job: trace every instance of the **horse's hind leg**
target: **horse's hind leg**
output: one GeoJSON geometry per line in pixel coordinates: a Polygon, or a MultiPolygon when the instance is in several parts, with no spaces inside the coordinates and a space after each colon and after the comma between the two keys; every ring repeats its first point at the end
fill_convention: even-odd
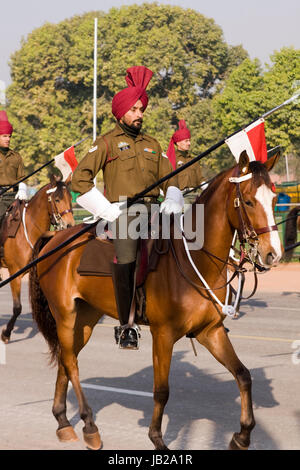
{"type": "Polygon", "coordinates": [[[149,429],[149,438],[153,443],[156,450],[166,450],[168,449],[165,444],[162,437],[161,427],[163,414],[169,395],[169,389],[168,380],[171,360],[174,341],[169,337],[165,329],[161,335],[159,331],[153,332],[153,356],[154,378],[154,408],[151,423],[149,429]]]}
{"type": "Polygon", "coordinates": [[[250,434],[255,425],[255,422],[253,412],[251,390],[252,382],[250,372],[241,362],[238,358],[228,337],[223,325],[221,326],[210,330],[204,334],[199,334],[196,339],[207,348],[218,361],[222,364],[232,373],[236,380],[239,388],[241,400],[241,415],[240,422],[241,428],[239,433],[234,433],[231,441],[229,447],[232,450],[247,450],[250,444],[250,434]]]}
{"type": "Polygon", "coordinates": [[[17,319],[21,313],[22,309],[21,300],[20,302],[21,294],[21,277],[19,277],[11,281],[10,285],[13,299],[13,314],[11,318],[4,329],[2,330],[1,334],[1,338],[4,343],[8,343],[10,339],[12,331],[15,325],[17,319]]]}
{"type": "MultiPolygon", "coordinates": [[[[80,315],[79,307],[76,314],[70,316],[70,323],[65,323],[57,324],[57,331],[61,349],[60,360],[65,370],[66,376],[71,382],[79,404],[79,414],[85,425],[83,429],[83,435],[87,446],[91,449],[97,450],[101,448],[102,444],[98,429],[94,421],[92,411],[87,402],[80,383],[77,357],[80,351],[86,344],[91,335],[94,326],[101,316],[86,304],[85,305],[84,312],[80,315]]],[[[60,417],[65,426],[69,426],[64,412],[60,417]]],[[[58,379],[60,378],[63,382],[63,386],[66,387],[66,378],[58,375],[58,379]]],[[[57,404],[63,404],[62,399],[57,395],[57,404]]]]}

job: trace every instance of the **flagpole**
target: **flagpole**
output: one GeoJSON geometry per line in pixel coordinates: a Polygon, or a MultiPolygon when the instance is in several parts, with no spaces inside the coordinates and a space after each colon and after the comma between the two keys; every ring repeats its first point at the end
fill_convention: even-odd
{"type": "Polygon", "coordinates": [[[94,21],[94,78],[93,99],[93,141],[97,140],[96,139],[97,133],[97,36],[98,22],[98,18],[95,18],[94,21]]]}
{"type": "MultiPolygon", "coordinates": [[[[9,186],[0,192],[0,196],[1,196],[9,190],[13,188],[20,183],[24,181],[38,172],[55,161],[55,158],[52,159],[44,164],[40,167],[28,175],[22,178],[12,185],[9,186]]],[[[73,147],[77,147],[79,145],[89,137],[85,137],[78,142],[73,145],[73,147]]]]}
{"type": "MultiPolygon", "coordinates": [[[[250,125],[260,118],[257,118],[250,123],[236,131],[229,136],[224,138],[190,161],[160,179],[132,198],[125,201],[123,205],[120,206],[121,209],[128,207],[152,190],[164,182],[206,156],[211,153],[225,143],[226,140],[250,125]]],[[[30,263],[10,277],[0,283],[0,288],[7,284],[20,275],[24,273],[29,269],[40,262],[63,248],[98,224],[103,219],[100,219],[90,224],[86,224],[86,226],[78,232],[53,249],[41,256],[31,261],[30,263]]],[[[284,106],[295,100],[300,95],[300,94],[295,95],[288,100],[264,114],[262,117],[269,115],[284,106]]]]}

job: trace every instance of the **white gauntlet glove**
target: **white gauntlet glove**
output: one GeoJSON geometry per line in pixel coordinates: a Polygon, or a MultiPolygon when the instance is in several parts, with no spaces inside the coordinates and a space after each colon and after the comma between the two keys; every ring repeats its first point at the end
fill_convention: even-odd
{"type": "Polygon", "coordinates": [[[184,200],[181,192],[180,189],[174,186],[169,186],[171,187],[168,187],[165,200],[161,203],[160,210],[160,212],[164,212],[166,215],[170,215],[172,213],[176,214],[177,213],[181,213],[184,205],[184,200]]]}
{"type": "Polygon", "coordinates": [[[77,203],[92,214],[97,218],[102,218],[108,221],[108,222],[112,222],[119,217],[122,212],[119,207],[120,203],[110,203],[100,191],[99,192],[95,186],[90,191],[78,197],[77,198],[77,203]]]}
{"type": "Polygon", "coordinates": [[[25,183],[21,182],[19,185],[17,195],[16,193],[15,199],[23,200],[27,200],[27,187],[25,183]]]}

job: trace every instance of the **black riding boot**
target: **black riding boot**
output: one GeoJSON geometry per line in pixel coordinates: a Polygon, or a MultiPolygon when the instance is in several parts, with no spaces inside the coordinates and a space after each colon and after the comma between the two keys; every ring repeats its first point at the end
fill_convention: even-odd
{"type": "Polygon", "coordinates": [[[129,315],[134,292],[134,284],[135,268],[136,262],[125,264],[120,264],[112,263],[112,276],[119,319],[121,326],[119,327],[115,327],[115,339],[120,348],[133,349],[138,349],[138,332],[136,328],[128,326],[129,315]]]}

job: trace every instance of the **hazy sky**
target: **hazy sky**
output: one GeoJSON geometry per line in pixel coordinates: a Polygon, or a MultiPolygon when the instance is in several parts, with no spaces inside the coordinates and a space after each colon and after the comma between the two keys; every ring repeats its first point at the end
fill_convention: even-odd
{"type": "MultiPolygon", "coordinates": [[[[252,0],[248,2],[236,0],[163,0],[156,3],[162,4],[177,5],[187,8],[191,8],[213,19],[222,28],[226,42],[231,45],[242,44],[252,58],[256,57],[260,59],[262,63],[269,62],[269,57],[272,52],[280,49],[284,46],[293,46],[300,49],[300,35],[299,31],[300,15],[300,0],[252,0]]],[[[53,0],[49,1],[43,0],[10,0],[2,3],[1,7],[0,48],[0,80],[5,81],[7,86],[10,82],[10,75],[8,63],[11,54],[20,48],[20,44],[22,37],[26,38],[31,31],[47,22],[57,23],[67,18],[90,11],[107,11],[112,7],[119,7],[123,5],[153,3],[136,0],[53,0]]]]}

